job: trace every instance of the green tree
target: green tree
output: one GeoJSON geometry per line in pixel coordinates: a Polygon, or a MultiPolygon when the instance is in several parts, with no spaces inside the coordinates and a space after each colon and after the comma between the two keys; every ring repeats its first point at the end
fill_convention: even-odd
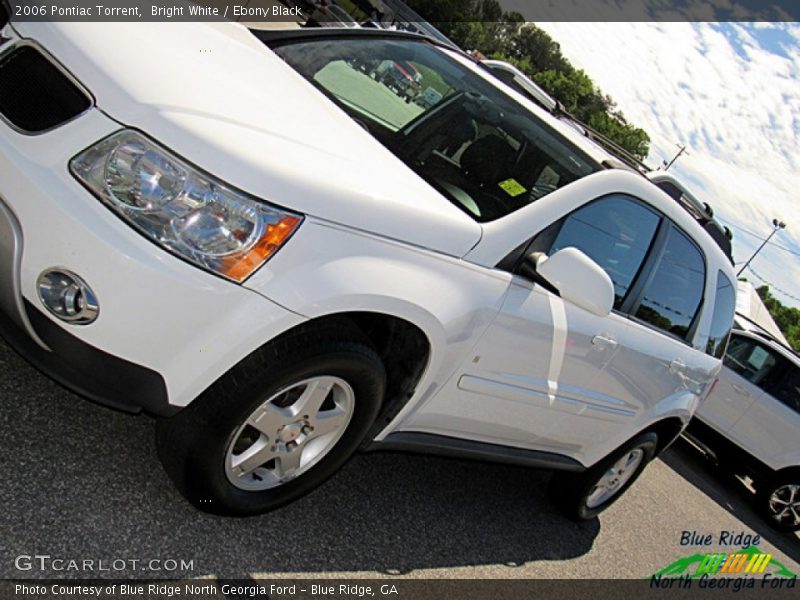
{"type": "Polygon", "coordinates": [[[562,53],[559,45],[544,31],[530,23],[524,23],[522,16],[516,13],[505,13],[495,0],[409,0],[409,5],[437,27],[455,43],[468,51],[477,50],[485,55],[512,63],[561,103],[568,112],[606,136],[640,160],[648,156],[650,139],[645,131],[627,122],[610,97],[602,93],[583,70],[576,69],[562,53]]]}
{"type": "Polygon", "coordinates": [[[583,104],[594,92],[594,86],[591,80],[582,70],[560,71],[551,69],[532,73],[532,79],[553,96],[560,101],[566,110],[583,120],[587,112],[591,115],[591,111],[583,110],[583,104]]]}
{"type": "Polygon", "coordinates": [[[507,54],[513,58],[529,60],[535,71],[545,71],[552,70],[567,73],[575,70],[561,52],[560,45],[553,40],[551,36],[541,29],[530,23],[527,23],[518,27],[516,34],[510,42],[507,49],[507,54]]]}
{"type": "Polygon", "coordinates": [[[636,157],[643,160],[649,152],[650,138],[644,130],[628,124],[620,113],[597,112],[591,115],[587,122],[590,126],[614,141],[636,157]]]}

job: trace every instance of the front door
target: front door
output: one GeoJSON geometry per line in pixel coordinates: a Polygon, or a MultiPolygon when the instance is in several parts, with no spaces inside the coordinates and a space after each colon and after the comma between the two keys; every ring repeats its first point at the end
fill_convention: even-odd
{"type": "MultiPolygon", "coordinates": [[[[513,276],[502,308],[467,360],[435,398],[415,416],[414,429],[484,441],[579,456],[586,445],[618,434],[635,418],[637,407],[614,394],[618,387],[607,370],[631,324],[626,316],[616,311],[601,318],[567,302],[519,275],[513,276]]],[[[654,239],[662,217],[637,200],[616,194],[595,200],[564,217],[537,235],[529,249],[550,255],[565,247],[578,247],[607,271],[614,283],[616,308],[626,300],[654,239]]]]}

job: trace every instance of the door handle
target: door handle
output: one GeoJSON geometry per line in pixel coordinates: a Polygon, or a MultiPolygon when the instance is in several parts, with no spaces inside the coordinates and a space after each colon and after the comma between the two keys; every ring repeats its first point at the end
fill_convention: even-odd
{"type": "Polygon", "coordinates": [[[745,397],[750,397],[750,392],[739,384],[731,384],[731,387],[738,393],[745,397]]]}
{"type": "Polygon", "coordinates": [[[671,373],[680,374],[684,374],[686,370],[686,365],[682,359],[677,358],[672,360],[669,364],[669,369],[671,373]]]}
{"type": "Polygon", "coordinates": [[[616,348],[619,343],[608,335],[598,334],[592,338],[591,343],[597,350],[601,350],[609,348],[616,348]]]}

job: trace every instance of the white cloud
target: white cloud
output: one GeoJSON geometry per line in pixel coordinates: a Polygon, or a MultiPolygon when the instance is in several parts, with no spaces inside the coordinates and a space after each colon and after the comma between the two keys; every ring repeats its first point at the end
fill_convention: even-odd
{"type": "MultiPolygon", "coordinates": [[[[732,225],[767,236],[775,216],[789,224],[773,240],[800,253],[800,211],[796,208],[800,189],[800,23],[718,25],[702,23],[537,23],[561,45],[563,53],[577,66],[585,70],[605,93],[613,98],[630,122],[645,129],[652,138],[650,162],[654,165],[674,154],[677,143],[687,144],[689,155],[680,158],[672,170],[716,209],[718,214],[732,225]],[[760,36],[769,35],[772,29],[783,35],[780,54],[762,47],[760,36]]],[[[800,298],[800,257],[768,245],[752,265],[758,273],[779,287],[800,298]]],[[[760,241],[734,227],[736,261],[745,261],[760,241]]],[[[781,297],[786,302],[800,306],[800,302],[781,297]]]]}

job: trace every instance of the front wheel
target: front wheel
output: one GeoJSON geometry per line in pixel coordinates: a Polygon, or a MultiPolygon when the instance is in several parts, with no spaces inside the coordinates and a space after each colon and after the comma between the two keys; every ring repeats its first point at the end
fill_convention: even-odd
{"type": "Polygon", "coordinates": [[[579,474],[563,472],[554,474],[550,486],[550,495],[556,507],[568,517],[574,520],[587,520],[593,518],[610,506],[632,485],[655,455],[658,440],[655,433],[649,432],[637,437],[585,472],[579,474]]]}
{"type": "Polygon", "coordinates": [[[166,470],[186,498],[196,507],[209,512],[231,515],[251,515],[266,512],[296,499],[318,486],[340,468],[358,447],[378,412],[385,388],[385,373],[381,360],[357,330],[345,327],[326,332],[302,332],[289,340],[266,346],[235,368],[176,416],[160,421],[157,428],[157,441],[159,456],[166,470]]]}
{"type": "Polygon", "coordinates": [[[761,514],[772,527],[781,531],[791,532],[800,530],[800,474],[796,473],[777,477],[759,488],[757,498],[758,507],[761,514]]]}

